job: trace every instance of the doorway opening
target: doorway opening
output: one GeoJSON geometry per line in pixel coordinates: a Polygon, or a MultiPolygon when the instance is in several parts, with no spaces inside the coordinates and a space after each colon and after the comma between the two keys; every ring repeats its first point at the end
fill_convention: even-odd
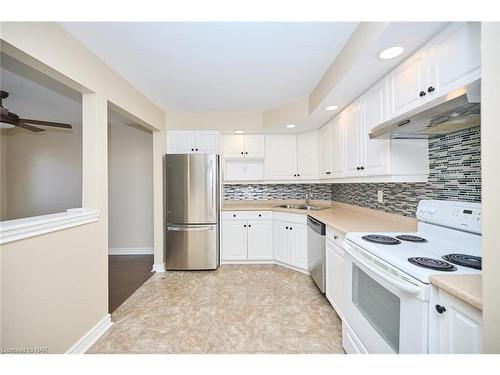
{"type": "Polygon", "coordinates": [[[113,312],[145,282],[152,276],[153,256],[153,139],[151,131],[133,122],[122,114],[115,111],[108,106],[108,205],[109,221],[108,225],[109,295],[109,313],[113,312]]]}

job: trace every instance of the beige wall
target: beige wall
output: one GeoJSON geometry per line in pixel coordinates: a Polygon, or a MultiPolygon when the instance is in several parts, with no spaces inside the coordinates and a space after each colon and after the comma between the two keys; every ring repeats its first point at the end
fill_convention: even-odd
{"type": "Polygon", "coordinates": [[[240,129],[249,131],[256,130],[262,130],[263,127],[262,112],[168,112],[166,116],[166,128],[171,129],[218,129],[224,131],[231,131],[240,129]]]}
{"type": "Polygon", "coordinates": [[[500,230],[500,200],[498,196],[500,189],[500,153],[498,149],[500,142],[500,23],[482,23],[482,85],[481,100],[482,134],[481,138],[482,150],[482,196],[483,218],[483,316],[484,350],[488,353],[500,353],[500,230]]]}
{"type": "Polygon", "coordinates": [[[138,126],[128,125],[117,123],[110,123],[108,130],[108,159],[109,241],[109,248],[153,248],[153,138],[151,132],[138,126]]]}
{"type": "MultiPolygon", "coordinates": [[[[57,353],[64,352],[108,314],[107,293],[107,247],[108,243],[107,184],[107,114],[109,101],[123,109],[153,130],[163,130],[165,121],[165,113],[146,98],[55,23],[2,23],[0,26],[3,52],[83,93],[82,99],[83,129],[83,178],[82,199],[84,207],[101,209],[101,216],[98,222],[2,245],[1,254],[1,347],[21,347],[47,346],[50,352],[57,353]]],[[[155,231],[162,218],[162,199],[155,194],[159,202],[155,201],[155,231]]],[[[156,153],[153,161],[155,174],[161,173],[161,157],[156,153]]],[[[161,190],[161,176],[154,175],[155,192],[161,190]]],[[[155,236],[155,252],[162,248],[162,236],[155,236]]]]}
{"type": "Polygon", "coordinates": [[[8,198],[0,220],[7,220],[41,215],[64,211],[69,208],[81,207],[82,183],[82,125],[73,125],[73,130],[59,130],[53,129],[43,133],[35,133],[14,129],[4,132],[5,151],[2,174],[5,173],[5,193],[8,198]]]}

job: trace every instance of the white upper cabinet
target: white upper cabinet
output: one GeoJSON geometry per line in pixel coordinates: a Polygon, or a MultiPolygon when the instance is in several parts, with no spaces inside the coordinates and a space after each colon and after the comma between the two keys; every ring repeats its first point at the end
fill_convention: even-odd
{"type": "Polygon", "coordinates": [[[363,128],[361,106],[361,102],[359,100],[355,102],[341,114],[344,125],[345,143],[345,176],[351,177],[359,175],[362,167],[364,155],[363,154],[364,151],[361,143],[363,128]]]}
{"type": "Polygon", "coordinates": [[[393,70],[388,76],[389,98],[389,117],[395,117],[405,113],[425,103],[426,99],[426,91],[429,85],[428,51],[424,49],[418,52],[393,70]]]}
{"type": "Polygon", "coordinates": [[[332,164],[333,158],[332,139],[332,124],[328,123],[320,129],[320,133],[319,134],[320,138],[319,142],[320,160],[320,169],[319,174],[320,178],[332,178],[332,164]]]}
{"type": "Polygon", "coordinates": [[[297,136],[294,134],[273,134],[265,136],[265,156],[266,154],[264,165],[265,179],[272,180],[291,180],[296,179],[297,169],[297,136]]]}
{"type": "Polygon", "coordinates": [[[387,102],[387,78],[384,78],[367,91],[362,97],[363,119],[362,131],[360,135],[360,145],[362,150],[361,171],[364,176],[382,175],[389,174],[390,140],[380,139],[369,139],[369,133],[371,129],[386,120],[387,102]]]}
{"type": "Polygon", "coordinates": [[[223,138],[224,158],[235,158],[244,157],[245,147],[245,135],[224,135],[223,138]]]}
{"type": "Polygon", "coordinates": [[[442,31],[437,37],[433,39],[429,45],[430,71],[430,83],[427,89],[429,98],[435,97],[452,91],[480,78],[481,55],[480,50],[480,22],[467,22],[465,23],[456,23],[442,31]]]}
{"type": "Polygon", "coordinates": [[[264,135],[224,135],[223,139],[224,141],[224,156],[227,158],[263,158],[265,153],[265,139],[264,135]]]}
{"type": "Polygon", "coordinates": [[[167,140],[167,154],[200,153],[219,153],[219,143],[220,135],[219,131],[205,130],[169,130],[166,132],[167,140]]]}
{"type": "Polygon", "coordinates": [[[331,142],[332,146],[331,157],[331,176],[335,178],[344,177],[344,156],[345,150],[344,135],[343,120],[341,116],[337,116],[331,123],[331,135],[332,139],[331,142]]]}
{"type": "Polygon", "coordinates": [[[297,135],[297,177],[300,179],[317,179],[319,171],[319,131],[312,131],[310,132],[302,133],[297,135]]]}
{"type": "Polygon", "coordinates": [[[245,157],[259,158],[263,158],[265,155],[265,135],[245,135],[245,157]]]}

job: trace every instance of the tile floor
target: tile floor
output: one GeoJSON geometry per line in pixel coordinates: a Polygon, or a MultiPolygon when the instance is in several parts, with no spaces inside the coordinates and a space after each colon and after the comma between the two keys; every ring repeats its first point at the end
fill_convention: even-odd
{"type": "Polygon", "coordinates": [[[326,299],[319,291],[309,276],[276,265],[224,265],[216,271],[194,272],[169,272],[154,275],[112,314],[113,326],[90,348],[89,353],[344,353],[341,344],[341,324],[340,320],[326,299]]]}

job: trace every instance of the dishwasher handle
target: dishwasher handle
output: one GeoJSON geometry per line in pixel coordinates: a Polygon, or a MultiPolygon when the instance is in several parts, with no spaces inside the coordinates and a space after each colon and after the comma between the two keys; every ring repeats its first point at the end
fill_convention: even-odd
{"type": "Polygon", "coordinates": [[[317,233],[323,236],[326,234],[326,225],[320,221],[310,216],[307,216],[307,223],[308,227],[309,227],[317,233]]]}

